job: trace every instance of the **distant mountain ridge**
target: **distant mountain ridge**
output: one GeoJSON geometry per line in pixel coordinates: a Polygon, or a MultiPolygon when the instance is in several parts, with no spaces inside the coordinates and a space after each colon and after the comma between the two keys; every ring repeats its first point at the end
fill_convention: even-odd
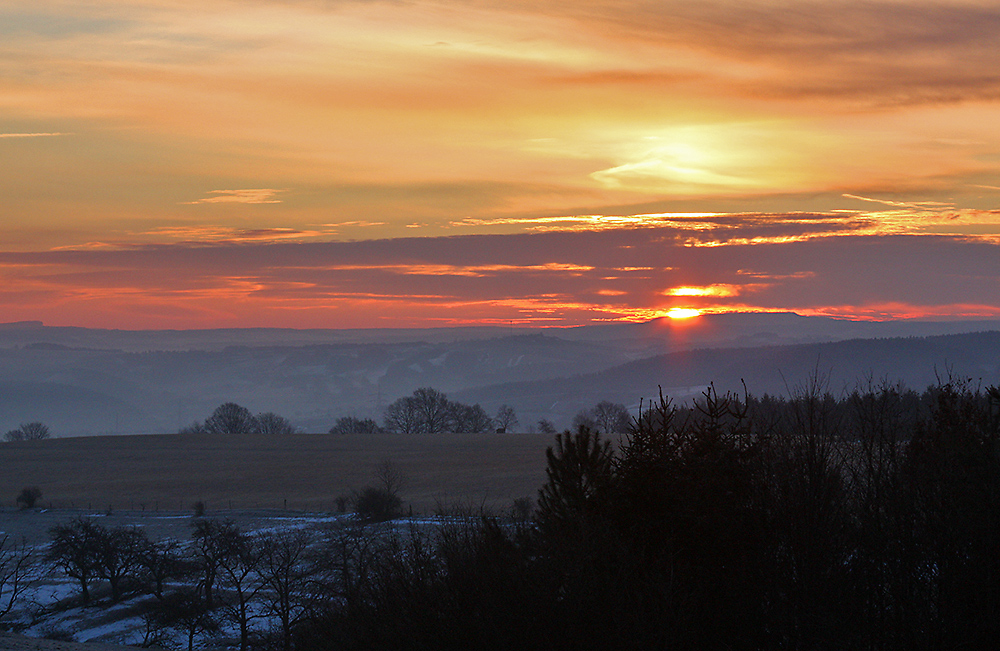
{"type": "MultiPolygon", "coordinates": [[[[433,386],[466,403],[481,403],[491,413],[503,402],[516,407],[523,427],[545,417],[565,427],[575,412],[604,398],[630,404],[653,394],[659,384],[681,397],[712,381],[721,387],[735,386],[743,376],[753,392],[783,392],[785,382],[793,386],[810,370],[842,372],[850,382],[866,371],[923,384],[947,363],[956,364],[956,372],[971,373],[978,367],[969,335],[953,335],[953,331],[1000,330],[1000,322],[857,322],[785,314],[709,315],[685,322],[667,320],[551,329],[487,327],[392,330],[322,330],[254,329],[181,331],[131,331],[52,327],[36,323],[0,324],[0,433],[34,419],[48,423],[56,435],[165,433],[204,419],[218,403],[234,400],[256,412],[277,411],[306,431],[326,431],[340,415],[381,418],[384,406],[422,386],[433,386]],[[949,344],[926,335],[961,337],[949,344]],[[907,344],[889,338],[921,336],[907,344]]],[[[996,347],[988,338],[978,342],[984,375],[995,372],[996,347]]]]}
{"type": "Polygon", "coordinates": [[[832,393],[840,394],[868,381],[900,382],[918,391],[949,378],[970,380],[983,386],[1000,385],[1000,330],[964,334],[880,339],[853,339],[837,342],[744,348],[708,348],[662,354],[596,372],[555,379],[474,388],[455,394],[458,400],[488,404],[491,396],[503,396],[508,403],[519,405],[524,413],[561,421],[601,400],[610,400],[635,407],[641,399],[655,398],[661,387],[666,394],[680,401],[698,395],[711,383],[720,391],[742,392],[744,384],[751,393],[787,396],[799,390],[812,378],[819,378],[832,393]]]}

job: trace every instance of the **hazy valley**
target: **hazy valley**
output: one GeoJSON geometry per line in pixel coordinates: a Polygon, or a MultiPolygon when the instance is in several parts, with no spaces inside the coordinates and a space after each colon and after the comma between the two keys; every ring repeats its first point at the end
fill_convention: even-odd
{"type": "Polygon", "coordinates": [[[45,421],[55,436],[170,433],[208,416],[217,404],[234,400],[255,412],[274,411],[287,417],[303,432],[325,432],[340,415],[379,419],[385,406],[420,387],[434,387],[467,404],[479,403],[492,414],[502,402],[515,406],[523,429],[544,418],[566,428],[575,413],[605,399],[631,406],[656,394],[658,386],[677,399],[696,394],[711,381],[722,389],[739,389],[744,380],[752,393],[784,394],[818,371],[835,393],[867,377],[902,381],[919,391],[949,371],[987,384],[1000,382],[1000,322],[857,322],[782,314],[734,314],[702,317],[694,321],[657,320],[645,323],[535,330],[492,327],[397,330],[315,330],[259,329],[183,331],[128,331],[46,327],[34,322],[0,326],[0,428],[10,429],[25,421],[45,421]]]}

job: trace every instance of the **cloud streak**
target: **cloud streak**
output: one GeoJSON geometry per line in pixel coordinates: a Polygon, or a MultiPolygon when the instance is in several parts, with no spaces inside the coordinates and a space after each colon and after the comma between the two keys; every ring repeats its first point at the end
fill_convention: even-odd
{"type": "Polygon", "coordinates": [[[283,202],[274,196],[283,191],[275,189],[239,189],[237,190],[216,190],[210,191],[208,196],[198,200],[184,203],[191,204],[241,203],[244,204],[277,204],[283,202]]]}
{"type": "MultiPolygon", "coordinates": [[[[131,312],[135,327],[195,327],[238,324],[304,327],[404,326],[504,321],[568,325],[620,319],[643,320],[680,308],[707,311],[792,311],[860,318],[936,317],[950,312],[967,318],[999,316],[1000,241],[947,235],[838,235],[782,241],[768,222],[756,227],[771,234],[759,241],[747,226],[738,241],[724,247],[687,245],[688,234],[672,225],[599,231],[573,231],[336,242],[154,245],[135,249],[0,253],[1,299],[10,318],[32,316],[56,323],[66,320],[95,325],[131,312]],[[179,306],[176,319],[165,324],[161,313],[171,304],[179,306]]],[[[798,234],[802,216],[789,215],[785,229],[798,234]]],[[[838,229],[830,220],[812,219],[813,230],[838,229]]]]}
{"type": "Polygon", "coordinates": [[[51,137],[64,136],[73,134],[56,132],[48,133],[19,133],[16,132],[12,133],[0,133],[0,138],[28,138],[51,137]]]}

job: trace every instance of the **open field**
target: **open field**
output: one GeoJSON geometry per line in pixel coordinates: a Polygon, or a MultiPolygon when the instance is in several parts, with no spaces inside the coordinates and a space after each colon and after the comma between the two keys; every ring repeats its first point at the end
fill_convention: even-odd
{"type": "Polygon", "coordinates": [[[401,496],[414,513],[432,513],[438,505],[458,504],[507,508],[515,498],[527,496],[534,499],[545,478],[545,448],[553,443],[552,435],[530,434],[355,435],[299,434],[279,438],[257,435],[169,435],[85,437],[0,444],[0,506],[14,507],[17,494],[24,486],[36,485],[44,492],[40,506],[61,509],[156,511],[189,511],[195,501],[203,501],[211,515],[234,509],[284,509],[298,511],[334,511],[335,499],[373,483],[373,471],[382,460],[390,460],[405,476],[401,496]]]}

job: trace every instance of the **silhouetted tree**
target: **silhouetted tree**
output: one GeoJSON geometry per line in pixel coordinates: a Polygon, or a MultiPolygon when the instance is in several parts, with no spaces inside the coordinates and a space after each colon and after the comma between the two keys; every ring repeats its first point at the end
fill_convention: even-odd
{"type": "Polygon", "coordinates": [[[215,608],[215,585],[220,567],[236,548],[233,541],[238,538],[240,534],[238,526],[230,520],[221,521],[214,519],[198,519],[193,524],[192,536],[194,540],[194,547],[193,551],[203,577],[201,582],[206,607],[210,610],[215,608]]]}
{"type": "Polygon", "coordinates": [[[223,606],[227,619],[239,627],[240,635],[240,650],[245,651],[249,648],[250,634],[250,622],[255,616],[252,609],[252,603],[266,586],[257,576],[260,567],[262,550],[258,540],[235,527],[225,528],[222,545],[225,549],[218,563],[218,575],[220,586],[225,589],[230,598],[223,606]]]}
{"type": "Polygon", "coordinates": [[[137,570],[141,567],[142,553],[148,543],[148,539],[143,531],[134,527],[121,527],[107,528],[94,524],[93,549],[93,570],[94,576],[108,580],[112,591],[112,601],[117,602],[121,599],[124,581],[137,574],[137,570]]]}
{"type": "Polygon", "coordinates": [[[38,574],[32,547],[23,540],[19,543],[13,542],[7,534],[0,538],[0,619],[11,613],[22,601],[38,574]]]}
{"type": "Polygon", "coordinates": [[[195,638],[202,633],[214,633],[219,630],[219,624],[207,604],[201,597],[197,588],[184,587],[170,594],[157,604],[154,610],[155,619],[158,626],[172,628],[182,632],[186,638],[188,651],[193,651],[195,638]]]}
{"type": "Polygon", "coordinates": [[[214,410],[212,414],[205,422],[205,429],[208,433],[217,434],[246,434],[253,433],[257,428],[257,421],[248,409],[232,402],[228,402],[221,405],[214,410]]]}
{"type": "Polygon", "coordinates": [[[547,419],[543,419],[538,420],[537,427],[539,432],[545,434],[555,434],[557,430],[556,429],[554,423],[547,419]]]}
{"type": "Polygon", "coordinates": [[[608,435],[613,434],[619,434],[628,432],[631,424],[631,417],[626,407],[622,404],[605,400],[600,402],[592,408],[591,413],[596,426],[598,430],[608,435]]]}
{"type": "Polygon", "coordinates": [[[592,412],[588,409],[584,409],[575,414],[571,422],[573,430],[579,430],[581,427],[590,430],[597,430],[597,424],[593,417],[592,412]]]}
{"type": "Polygon", "coordinates": [[[406,396],[395,401],[386,408],[384,416],[385,427],[388,431],[406,434],[415,433],[422,431],[422,417],[417,407],[415,399],[411,396],[406,396]]]}
{"type": "Polygon", "coordinates": [[[479,405],[470,406],[448,400],[445,394],[433,388],[419,388],[411,395],[395,401],[386,408],[384,416],[385,427],[388,431],[404,433],[482,432],[489,429],[491,420],[479,405]]]}
{"type": "Polygon", "coordinates": [[[50,430],[46,425],[40,422],[31,422],[27,423],[23,423],[16,429],[6,432],[4,436],[5,440],[10,441],[39,440],[50,438],[50,430]]]}
{"type": "Polygon", "coordinates": [[[97,562],[95,552],[99,544],[100,528],[89,518],[77,518],[69,523],[55,526],[50,531],[52,540],[46,557],[68,576],[79,582],[83,602],[88,603],[90,599],[89,586],[92,579],[97,576],[97,562]]]}
{"type": "Polygon", "coordinates": [[[376,434],[381,432],[382,428],[371,418],[360,419],[352,416],[339,417],[328,433],[336,435],[361,434],[376,434]]]}
{"type": "Polygon", "coordinates": [[[436,433],[449,431],[451,423],[451,406],[445,394],[428,386],[414,391],[413,395],[414,405],[419,416],[421,430],[425,433],[436,433]]]}
{"type": "Polygon", "coordinates": [[[470,406],[460,403],[452,402],[450,405],[450,416],[451,422],[450,429],[455,432],[470,433],[480,433],[489,431],[493,425],[493,421],[482,407],[478,404],[470,406]]]}
{"type": "Polygon", "coordinates": [[[505,432],[506,432],[516,426],[519,422],[514,408],[506,404],[502,404],[498,409],[495,419],[497,426],[505,432]]]}
{"type": "Polygon", "coordinates": [[[389,460],[382,460],[375,469],[374,474],[375,485],[363,488],[354,499],[355,513],[364,520],[377,522],[389,520],[398,516],[401,512],[402,502],[399,494],[404,482],[403,472],[389,460]]]}
{"type": "Polygon", "coordinates": [[[260,551],[259,574],[268,599],[267,612],[276,619],[280,628],[281,648],[285,651],[291,650],[293,633],[300,624],[313,616],[315,607],[319,605],[326,591],[319,576],[320,568],[309,553],[309,536],[304,530],[283,530],[262,535],[258,542],[260,551]]]}
{"type": "Polygon", "coordinates": [[[196,421],[191,424],[187,426],[180,428],[178,431],[179,434],[204,434],[208,433],[204,423],[196,421]]]}
{"type": "Polygon", "coordinates": [[[556,445],[546,450],[547,465],[546,469],[547,481],[539,493],[538,506],[538,519],[540,528],[546,535],[560,537],[585,535],[595,524],[600,514],[608,505],[613,479],[613,455],[608,441],[601,441],[599,433],[593,432],[585,427],[581,427],[573,434],[567,432],[556,435],[556,445]]]}
{"type": "Polygon", "coordinates": [[[287,435],[294,434],[296,430],[287,419],[273,412],[258,413],[255,419],[257,432],[267,435],[287,435]]]}
{"type": "Polygon", "coordinates": [[[171,579],[180,577],[190,572],[192,568],[180,556],[180,542],[171,539],[159,541],[152,541],[147,538],[141,545],[138,551],[138,565],[141,571],[141,575],[148,585],[148,591],[159,600],[163,599],[165,582],[171,579]]]}

